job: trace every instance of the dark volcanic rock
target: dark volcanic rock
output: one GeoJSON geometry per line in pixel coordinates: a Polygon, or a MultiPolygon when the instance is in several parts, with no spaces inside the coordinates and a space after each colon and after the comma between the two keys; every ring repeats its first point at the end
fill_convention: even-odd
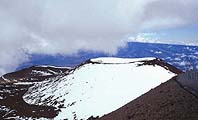
{"type": "Polygon", "coordinates": [[[174,73],[179,74],[183,73],[184,72],[179,69],[171,65],[160,59],[156,58],[156,59],[148,61],[140,61],[144,63],[140,64],[139,65],[139,66],[146,65],[155,65],[153,66],[158,65],[174,73]]]}

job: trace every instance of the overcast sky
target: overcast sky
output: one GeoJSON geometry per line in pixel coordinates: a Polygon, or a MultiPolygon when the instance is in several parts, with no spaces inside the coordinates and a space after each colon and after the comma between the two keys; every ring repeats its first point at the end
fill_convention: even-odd
{"type": "MultiPolygon", "coordinates": [[[[154,35],[157,39],[159,41],[171,43],[180,43],[188,41],[197,42],[197,37],[195,31],[197,31],[198,17],[198,0],[0,0],[0,57],[1,55],[0,64],[0,74],[14,70],[16,67],[24,62],[28,61],[28,55],[35,54],[47,54],[52,55],[59,54],[68,55],[75,54],[80,50],[101,51],[110,54],[115,54],[118,47],[124,47],[129,36],[139,36],[140,40],[141,41],[145,31],[150,35],[154,35]],[[181,31],[185,31],[181,39],[180,35],[181,31]],[[172,30],[174,34],[167,32],[172,30]],[[165,37],[160,34],[166,33],[165,37]],[[173,38],[166,36],[173,35],[173,38]],[[188,37],[190,33],[192,37],[188,37]]],[[[149,42],[153,42],[153,39],[145,39],[149,42]]]]}

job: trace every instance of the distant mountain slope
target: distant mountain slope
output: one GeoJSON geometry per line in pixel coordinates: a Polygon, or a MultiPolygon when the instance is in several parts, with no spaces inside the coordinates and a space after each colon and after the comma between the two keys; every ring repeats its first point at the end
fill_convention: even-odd
{"type": "Polygon", "coordinates": [[[41,82],[36,83],[27,91],[23,97],[25,101],[30,104],[38,105],[51,106],[55,107],[60,110],[59,114],[54,119],[58,120],[62,119],[75,120],[85,120],[92,116],[101,116],[105,114],[109,113],[121,107],[146,92],[171,78],[177,74],[182,72],[174,67],[164,62],[159,59],[153,58],[130,59],[114,58],[98,58],[89,60],[76,67],[72,70],[66,75],[62,77],[53,77],[41,82]]]}
{"type": "Polygon", "coordinates": [[[66,67],[62,67],[46,66],[31,66],[33,67],[26,68],[12,73],[8,73],[0,77],[0,83],[6,83],[10,82],[8,83],[20,82],[18,81],[23,82],[37,82],[42,81],[48,78],[54,77],[62,74],[67,74],[65,73],[71,69],[71,68],[66,67]]]}
{"type": "MultiPolygon", "coordinates": [[[[185,83],[185,84],[178,82],[175,76],[175,78],[164,83],[152,90],[124,106],[118,109],[111,113],[104,116],[99,119],[95,119],[98,120],[198,120],[198,96],[197,96],[189,91],[187,90],[185,85],[188,81],[188,79],[187,78],[185,83]]],[[[184,74],[181,76],[190,76],[185,74],[184,74]]],[[[198,85],[195,81],[194,84],[198,85]]],[[[198,79],[195,80],[198,81],[198,79]]]]}

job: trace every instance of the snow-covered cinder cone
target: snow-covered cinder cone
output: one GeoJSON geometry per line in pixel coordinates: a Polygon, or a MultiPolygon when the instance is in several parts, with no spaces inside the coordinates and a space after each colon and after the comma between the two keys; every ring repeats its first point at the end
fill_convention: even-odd
{"type": "Polygon", "coordinates": [[[72,70],[66,75],[62,77],[53,77],[45,81],[37,83],[29,89],[27,93],[23,97],[26,102],[30,104],[50,106],[53,106],[60,110],[60,113],[54,118],[58,120],[61,119],[66,119],[71,120],[76,119],[80,120],[81,119],[85,120],[91,116],[101,116],[105,114],[109,113],[119,108],[155,87],[168,80],[174,76],[181,71],[178,70],[172,66],[158,59],[154,58],[127,59],[121,58],[98,58],[89,60],[72,70]]]}

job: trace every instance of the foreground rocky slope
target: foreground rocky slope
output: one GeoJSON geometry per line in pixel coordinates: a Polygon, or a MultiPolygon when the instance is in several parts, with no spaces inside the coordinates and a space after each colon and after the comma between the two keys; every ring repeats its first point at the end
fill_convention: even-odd
{"type": "Polygon", "coordinates": [[[188,72],[180,75],[164,83],[152,90],[131,102],[124,106],[118,109],[111,113],[104,116],[96,120],[198,120],[198,99],[197,92],[198,80],[197,78],[198,74],[197,70],[192,72],[188,72]]]}
{"type": "MultiPolygon", "coordinates": [[[[53,118],[58,120],[62,119],[75,120],[86,119],[98,116],[102,116],[111,112],[119,108],[133,100],[146,92],[171,78],[176,75],[183,72],[159,59],[153,58],[130,59],[112,58],[98,58],[89,60],[76,67],[52,76],[48,76],[43,79],[31,82],[27,75],[28,81],[32,84],[26,84],[26,79],[22,80],[22,81],[17,78],[13,78],[14,82],[10,80],[6,83],[2,84],[1,89],[1,97],[0,104],[2,107],[2,115],[5,117],[2,119],[17,119],[15,118],[23,119],[28,118],[26,119],[35,118],[39,119],[48,118],[53,118]],[[12,105],[13,99],[16,104],[12,105]],[[28,108],[29,112],[24,111],[28,108]],[[21,109],[23,106],[25,106],[25,109],[21,109]],[[24,87],[20,87],[21,84],[24,87]]],[[[41,74],[44,76],[47,74],[41,74]]]]}

